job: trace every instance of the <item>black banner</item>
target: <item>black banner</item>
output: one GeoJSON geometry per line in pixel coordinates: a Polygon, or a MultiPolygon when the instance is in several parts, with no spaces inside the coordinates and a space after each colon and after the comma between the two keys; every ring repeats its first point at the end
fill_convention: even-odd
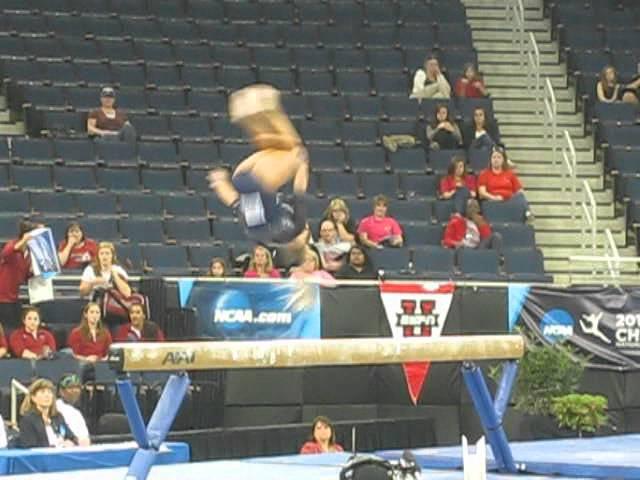
{"type": "Polygon", "coordinates": [[[632,370],[640,368],[640,288],[584,287],[555,288],[551,287],[533,287],[513,285],[509,287],[509,329],[519,325],[530,331],[538,338],[549,343],[564,340],[589,357],[589,366],[632,370]]]}

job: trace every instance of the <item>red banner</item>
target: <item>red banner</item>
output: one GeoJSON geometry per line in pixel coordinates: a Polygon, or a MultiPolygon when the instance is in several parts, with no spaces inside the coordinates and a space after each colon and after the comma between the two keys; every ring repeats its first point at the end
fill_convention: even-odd
{"type": "MultiPolygon", "coordinates": [[[[436,283],[401,283],[383,282],[380,286],[381,297],[392,334],[393,338],[400,338],[420,336],[425,337],[439,337],[443,331],[453,296],[455,286],[451,283],[440,284],[436,283]]],[[[403,364],[408,389],[412,402],[416,405],[428,375],[430,362],[413,362],[403,364]]]]}

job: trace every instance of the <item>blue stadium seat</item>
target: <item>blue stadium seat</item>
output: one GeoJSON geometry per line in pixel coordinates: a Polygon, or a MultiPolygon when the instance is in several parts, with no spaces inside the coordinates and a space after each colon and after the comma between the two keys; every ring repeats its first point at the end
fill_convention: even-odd
{"type": "Polygon", "coordinates": [[[177,59],[183,59],[185,58],[191,60],[191,58],[179,55],[176,49],[178,42],[183,41],[191,42],[196,41],[199,37],[199,33],[195,24],[181,19],[169,18],[162,19],[158,19],[159,28],[162,33],[163,37],[170,39],[174,42],[174,49],[177,59]]]}
{"type": "MultiPolygon", "coordinates": [[[[452,159],[455,156],[460,156],[464,158],[466,157],[464,150],[429,150],[429,167],[436,175],[446,175],[452,159]]],[[[487,161],[486,152],[480,152],[478,156],[484,156],[485,160],[482,170],[486,167],[487,161]]]]}
{"type": "Polygon", "coordinates": [[[639,156],[640,152],[637,148],[617,147],[610,147],[606,152],[606,157],[607,167],[621,175],[634,175],[640,172],[640,165],[639,156]]]}
{"type": "Polygon", "coordinates": [[[382,100],[378,97],[351,95],[347,97],[348,111],[354,120],[378,120],[386,118],[385,112],[382,104],[382,100]]]}
{"type": "Polygon", "coordinates": [[[409,78],[404,74],[399,72],[391,73],[380,72],[376,71],[374,74],[374,87],[378,95],[408,95],[409,90],[409,78]]]}
{"type": "Polygon", "coordinates": [[[426,278],[443,279],[449,279],[453,278],[455,270],[455,250],[449,249],[439,246],[433,246],[423,246],[413,249],[413,254],[412,258],[413,268],[419,276],[425,276],[426,278]]]}
{"type": "Polygon", "coordinates": [[[143,269],[143,260],[141,247],[137,244],[119,244],[116,248],[116,252],[119,262],[125,269],[129,275],[142,273],[143,269]]]}
{"type": "Polygon", "coordinates": [[[227,242],[242,241],[246,240],[246,234],[242,225],[236,221],[225,219],[217,219],[213,224],[213,232],[215,239],[225,241],[227,242]]]}
{"type": "Polygon", "coordinates": [[[89,237],[97,239],[101,241],[119,241],[121,237],[116,219],[112,218],[96,217],[82,218],[82,224],[89,237]]]}
{"type": "Polygon", "coordinates": [[[339,93],[344,95],[355,94],[368,95],[372,93],[371,83],[369,74],[365,72],[358,72],[340,71],[336,73],[336,86],[339,93]]]}
{"type": "Polygon", "coordinates": [[[300,71],[298,74],[298,85],[303,93],[321,93],[330,94],[334,92],[335,90],[334,82],[332,74],[328,72],[318,71],[300,71]]]}
{"type": "MultiPolygon", "coordinates": [[[[291,71],[285,70],[272,70],[274,69],[261,68],[258,75],[261,83],[269,84],[274,86],[283,93],[296,91],[297,87],[296,86],[294,75],[291,71]]],[[[259,61],[257,65],[262,65],[259,61]]]]}
{"type": "Polygon", "coordinates": [[[174,134],[179,136],[181,140],[194,141],[211,141],[213,137],[209,120],[205,117],[187,117],[173,116],[171,119],[171,129],[174,134]]]}
{"type": "Polygon", "coordinates": [[[152,221],[142,218],[128,218],[119,220],[120,230],[124,238],[128,239],[131,243],[143,243],[145,244],[164,243],[164,232],[162,227],[162,223],[160,220],[152,221]]]}
{"type": "MultiPolygon", "coordinates": [[[[151,18],[138,18],[123,16],[120,20],[124,32],[126,32],[138,43],[144,43],[140,40],[155,41],[159,41],[162,37],[162,33],[155,19],[151,18]]],[[[154,46],[159,44],[154,42],[154,46]]],[[[145,58],[144,55],[139,58],[145,58]]],[[[148,45],[152,45],[149,41],[148,45]]]]}
{"type": "Polygon", "coordinates": [[[303,23],[326,23],[330,17],[330,13],[327,4],[320,4],[313,2],[301,2],[296,4],[297,10],[297,18],[303,23]]]}
{"type": "Polygon", "coordinates": [[[334,196],[338,195],[343,196],[356,196],[360,191],[359,181],[358,180],[358,175],[338,173],[326,172],[321,175],[321,185],[323,193],[328,196],[334,196]]]}
{"type": "Polygon", "coordinates": [[[68,112],[42,111],[42,123],[43,129],[53,135],[67,136],[71,137],[76,136],[80,136],[84,137],[86,134],[86,123],[84,115],[80,112],[68,112]]]}
{"type": "Polygon", "coordinates": [[[496,224],[491,226],[496,232],[500,233],[503,239],[503,248],[507,249],[516,248],[535,248],[535,233],[533,227],[529,225],[519,224],[496,224]]]}
{"type": "Polygon", "coordinates": [[[80,193],[76,194],[76,203],[80,212],[86,215],[95,216],[114,216],[118,213],[117,196],[112,193],[86,193],[80,193]]]}
{"type": "Polygon", "coordinates": [[[146,95],[141,89],[146,82],[146,78],[142,70],[141,66],[137,65],[133,66],[128,65],[126,66],[112,67],[114,72],[115,77],[119,83],[128,88],[123,88],[116,92],[119,104],[126,105],[128,113],[139,112],[146,113],[149,109],[146,95]],[[123,69],[128,69],[127,73],[123,69]],[[139,77],[137,80],[135,77],[139,77]]]}
{"type": "Polygon", "coordinates": [[[197,91],[193,91],[189,93],[189,105],[192,109],[200,112],[200,114],[205,114],[218,117],[226,115],[227,109],[227,100],[225,96],[219,93],[213,93],[197,91]]]}
{"type": "Polygon", "coordinates": [[[197,244],[207,244],[211,242],[211,232],[208,219],[204,218],[194,219],[196,218],[189,218],[185,219],[177,218],[175,219],[166,219],[165,224],[168,238],[177,241],[178,244],[190,245],[197,244]]]}
{"type": "Polygon", "coordinates": [[[308,102],[307,97],[303,96],[283,94],[282,98],[282,102],[284,109],[290,117],[295,118],[306,118],[310,116],[312,111],[308,102]]]}
{"type": "Polygon", "coordinates": [[[201,170],[190,170],[192,169],[186,171],[186,179],[187,189],[194,192],[199,193],[209,193],[210,191],[209,183],[207,179],[206,173],[201,170]]]}
{"type": "Polygon", "coordinates": [[[344,97],[339,96],[316,95],[308,97],[308,101],[311,106],[311,110],[314,120],[323,119],[337,120],[344,119],[347,115],[347,110],[344,97]]]}
{"type": "MultiPolygon", "coordinates": [[[[55,38],[24,37],[24,43],[27,55],[39,59],[52,59],[60,57],[64,51],[61,43],[59,39],[55,38]]],[[[43,18],[35,16],[32,18],[43,18]]]]}
{"type": "Polygon", "coordinates": [[[220,160],[218,154],[218,146],[214,143],[201,143],[183,142],[179,144],[179,153],[178,155],[181,161],[187,162],[190,166],[190,168],[201,169],[210,169],[219,164],[220,160]]]}
{"type": "Polygon", "coordinates": [[[41,64],[45,71],[43,78],[56,85],[62,85],[75,86],[79,83],[74,64],[69,63],[46,62],[41,64]]]}
{"type": "Polygon", "coordinates": [[[166,216],[199,218],[200,220],[207,218],[207,213],[205,207],[205,203],[202,197],[193,195],[170,194],[162,197],[163,208],[166,216]]]}
{"type": "MultiPolygon", "coordinates": [[[[300,70],[326,71],[329,67],[333,63],[330,58],[328,49],[312,49],[305,47],[291,48],[294,65],[300,70]]],[[[293,32],[295,38],[295,33],[300,29],[292,28],[288,30],[290,36],[293,32]]],[[[311,37],[315,38],[315,28],[308,33],[311,37]]],[[[290,45],[292,44],[292,39],[291,37],[287,40],[290,45]]],[[[314,40],[310,45],[315,45],[316,41],[314,40]]]]}
{"type": "Polygon", "coordinates": [[[351,70],[355,70],[359,72],[364,72],[368,67],[368,63],[365,51],[363,50],[349,49],[336,49],[331,51],[333,52],[331,62],[333,68],[340,72],[351,70]]]}
{"type": "Polygon", "coordinates": [[[95,170],[93,166],[82,166],[78,167],[68,166],[53,166],[54,183],[56,190],[73,191],[94,191],[98,189],[95,170]]]}
{"type": "Polygon", "coordinates": [[[64,108],[67,103],[62,87],[52,86],[30,85],[21,85],[20,89],[24,98],[24,104],[29,105],[35,105],[39,108],[58,109],[64,108]]]}
{"type": "Polygon", "coordinates": [[[338,144],[341,142],[342,134],[342,124],[333,120],[328,119],[324,120],[307,121],[300,121],[296,122],[300,133],[302,137],[307,143],[330,144],[338,144]]]}
{"type": "MultiPolygon", "coordinates": [[[[251,46],[281,46],[284,42],[284,35],[279,25],[270,24],[262,25],[245,24],[239,26],[239,34],[238,38],[245,44],[251,46]]],[[[260,66],[260,64],[256,57],[256,64],[260,66]]],[[[265,65],[272,65],[269,63],[265,63],[265,65]]]]}
{"type": "Polygon", "coordinates": [[[359,37],[358,31],[351,26],[337,26],[333,27],[326,27],[319,30],[321,44],[329,47],[344,48],[352,48],[357,46],[361,46],[361,41],[359,37]]]}
{"type": "Polygon", "coordinates": [[[138,152],[141,164],[151,167],[174,168],[179,167],[179,163],[175,145],[173,142],[138,142],[138,152]]]}
{"type": "MultiPolygon", "coordinates": [[[[217,90],[218,88],[217,82],[214,71],[210,65],[211,61],[210,59],[206,65],[197,65],[189,64],[182,67],[181,75],[182,83],[192,89],[205,90],[217,90]]],[[[206,53],[202,53],[201,56],[195,58],[204,63],[206,53]]],[[[210,107],[203,104],[204,111],[210,111],[210,107]]],[[[193,102],[189,102],[193,106],[197,106],[193,102]]]]}
{"type": "Polygon", "coordinates": [[[14,81],[29,81],[40,82],[44,77],[43,67],[39,62],[28,60],[7,59],[3,60],[2,73],[4,78],[14,81]]]}
{"type": "MultiPolygon", "coordinates": [[[[351,169],[355,172],[385,172],[386,164],[385,150],[381,148],[371,147],[352,147],[347,149],[347,156],[351,169]]],[[[367,188],[365,184],[365,192],[367,188]]]]}
{"type": "Polygon", "coordinates": [[[148,64],[146,68],[146,83],[149,88],[157,88],[161,89],[165,88],[170,89],[174,89],[181,88],[183,84],[178,67],[174,65],[158,65],[148,64]]]}
{"type": "Polygon", "coordinates": [[[52,190],[52,173],[50,167],[42,166],[27,166],[13,165],[11,168],[11,172],[13,183],[16,187],[25,190],[52,190]]]}
{"type": "Polygon", "coordinates": [[[379,142],[379,134],[376,122],[370,121],[359,121],[355,122],[344,122],[342,125],[342,142],[346,145],[373,145],[379,142]]]}
{"type": "Polygon", "coordinates": [[[96,163],[96,154],[93,141],[86,139],[54,139],[53,146],[55,153],[55,157],[59,159],[66,165],[71,166],[94,166],[96,163]]]}
{"type": "Polygon", "coordinates": [[[99,186],[107,191],[135,191],[139,190],[141,185],[139,180],[138,169],[134,168],[110,168],[98,168],[97,173],[97,177],[99,186]]]}
{"type": "Polygon", "coordinates": [[[483,108],[488,118],[494,118],[492,99],[488,98],[459,98],[457,101],[457,110],[463,118],[469,120],[473,118],[473,113],[476,108],[483,108]]]}
{"type": "MultiPolygon", "coordinates": [[[[247,47],[238,47],[216,46],[214,50],[214,58],[219,67],[242,67],[246,69],[253,64],[250,51],[247,47]]],[[[234,85],[236,89],[238,85],[234,85]]]]}
{"type": "Polygon", "coordinates": [[[154,274],[167,275],[184,275],[190,273],[190,269],[187,255],[187,251],[184,246],[172,245],[168,246],[152,245],[147,245],[142,248],[142,254],[146,267],[151,269],[154,274]]]}
{"type": "Polygon", "coordinates": [[[435,198],[437,195],[437,177],[432,175],[414,175],[410,174],[401,176],[401,188],[407,198],[420,197],[435,198]]]}
{"type": "Polygon", "coordinates": [[[175,2],[171,0],[148,0],[147,6],[149,13],[161,18],[166,19],[178,20],[185,16],[186,13],[182,2],[175,2]]]}
{"type": "Polygon", "coordinates": [[[185,188],[181,172],[171,169],[157,169],[150,168],[146,169],[142,169],[141,173],[142,183],[145,189],[154,192],[176,192],[183,191],[185,188]]]}
{"type": "Polygon", "coordinates": [[[378,270],[384,270],[385,277],[393,276],[393,272],[402,273],[400,272],[408,271],[410,258],[410,251],[406,248],[385,248],[383,249],[374,249],[370,251],[371,260],[378,270]]]}
{"type": "Polygon", "coordinates": [[[98,158],[108,166],[113,167],[136,167],[140,164],[135,146],[126,142],[96,141],[96,150],[98,158]]]}
{"type": "Polygon", "coordinates": [[[384,111],[392,121],[401,120],[414,120],[419,117],[420,112],[419,105],[416,100],[408,98],[408,96],[389,96],[384,98],[384,111]]]}
{"type": "Polygon", "coordinates": [[[152,195],[140,193],[119,194],[120,212],[128,216],[151,217],[160,218],[163,214],[163,209],[161,197],[157,195],[152,195]]]}
{"type": "Polygon", "coordinates": [[[510,202],[504,202],[484,201],[482,204],[482,209],[484,215],[490,223],[522,223],[524,216],[521,208],[516,205],[514,205],[510,202]]]}
{"type": "Polygon", "coordinates": [[[381,137],[387,135],[412,135],[417,137],[418,135],[415,121],[391,121],[389,122],[380,122],[378,126],[379,128],[379,133],[381,137]]]}
{"type": "Polygon", "coordinates": [[[222,218],[233,219],[233,211],[228,207],[221,202],[216,195],[215,196],[210,190],[208,195],[205,198],[207,216],[215,219],[222,218]]]}
{"type": "Polygon", "coordinates": [[[373,197],[379,194],[383,194],[391,198],[397,198],[399,190],[398,178],[396,174],[376,173],[366,173],[361,176],[361,180],[364,194],[368,197],[373,197]]]}
{"type": "Polygon", "coordinates": [[[167,119],[166,117],[157,115],[130,115],[129,120],[135,127],[138,138],[145,141],[152,140],[168,140],[169,136],[169,129],[167,119]]]}
{"type": "Polygon", "coordinates": [[[427,166],[425,151],[421,148],[415,148],[411,149],[400,149],[394,153],[389,153],[389,157],[392,170],[396,172],[409,173],[425,173],[427,166]]]}
{"type": "Polygon", "coordinates": [[[217,257],[222,258],[228,265],[230,258],[230,250],[228,246],[223,245],[219,246],[205,245],[194,246],[188,246],[189,256],[191,261],[191,265],[199,270],[200,274],[203,274],[207,272],[212,258],[217,257]]]}
{"type": "Polygon", "coordinates": [[[172,113],[181,114],[186,113],[188,107],[187,106],[184,92],[180,91],[152,91],[147,94],[148,105],[159,112],[164,113],[172,113]]]}
{"type": "MultiPolygon", "coordinates": [[[[471,171],[477,175],[489,166],[490,157],[491,153],[490,149],[468,149],[468,165],[471,171]]],[[[444,171],[441,173],[445,173],[444,171]]]]}
{"type": "Polygon", "coordinates": [[[504,253],[504,268],[509,280],[514,281],[537,282],[547,282],[552,281],[552,277],[545,274],[544,265],[544,258],[542,252],[537,249],[533,250],[528,248],[526,249],[506,250],[504,253]]]}
{"type": "Polygon", "coordinates": [[[221,25],[218,21],[214,22],[204,21],[198,21],[197,24],[201,38],[209,41],[211,45],[234,45],[238,43],[238,34],[236,25],[221,25]]]}
{"type": "Polygon", "coordinates": [[[385,24],[390,23],[395,24],[397,19],[398,12],[396,11],[397,5],[380,2],[369,2],[363,4],[364,10],[364,17],[369,25],[372,24],[385,24]]]}
{"type": "Polygon", "coordinates": [[[311,168],[315,171],[345,171],[346,166],[344,150],[340,147],[336,146],[326,146],[310,145],[308,150],[311,168]]]}
{"type": "Polygon", "coordinates": [[[466,279],[495,281],[505,277],[499,273],[499,258],[498,253],[494,250],[490,250],[486,249],[482,250],[463,248],[458,251],[458,264],[460,271],[459,275],[466,279]]]}
{"type": "Polygon", "coordinates": [[[20,137],[12,140],[12,158],[15,160],[27,165],[31,164],[36,165],[51,165],[53,162],[53,149],[51,141],[48,139],[40,139],[20,138],[20,137]]]}
{"type": "Polygon", "coordinates": [[[341,25],[357,26],[363,24],[364,14],[361,4],[353,2],[336,2],[331,4],[330,14],[330,18],[334,24],[341,25]]]}
{"type": "Polygon", "coordinates": [[[30,214],[31,209],[29,201],[29,195],[27,192],[7,191],[0,191],[0,203],[2,206],[2,211],[1,216],[8,214],[15,218],[15,216],[30,214]]]}
{"type": "Polygon", "coordinates": [[[195,19],[209,19],[218,21],[224,17],[223,3],[213,2],[209,0],[188,0],[186,11],[189,16],[195,19]]]}
{"type": "Polygon", "coordinates": [[[411,246],[440,245],[442,238],[443,230],[440,225],[429,225],[425,223],[406,223],[401,225],[404,233],[404,241],[405,245],[411,246]]]}
{"type": "Polygon", "coordinates": [[[216,138],[221,142],[242,143],[248,142],[247,133],[238,125],[230,122],[228,118],[214,118],[212,121],[212,127],[216,138]]]}
{"type": "MultiPolygon", "coordinates": [[[[394,50],[387,48],[380,50],[370,50],[367,52],[368,62],[368,66],[375,71],[382,71],[387,70],[397,72],[403,71],[404,67],[404,61],[402,53],[400,50],[394,50]]],[[[393,43],[379,43],[380,46],[389,47],[393,43]]],[[[371,32],[377,33],[377,28],[371,32]]],[[[365,44],[370,45],[368,39],[365,44]]]]}
{"type": "MultiPolygon", "coordinates": [[[[112,62],[132,62],[136,61],[137,57],[132,43],[114,39],[100,39],[98,42],[103,58],[112,62]]],[[[119,66],[121,65],[112,64],[112,72],[126,71],[125,65],[119,66]]],[[[116,27],[120,28],[119,22],[116,27]]],[[[125,83],[121,80],[120,80],[123,84],[125,83]]],[[[117,35],[120,36],[121,32],[117,35]]]]}
{"type": "Polygon", "coordinates": [[[18,227],[19,219],[14,216],[0,216],[0,241],[5,242],[16,238],[18,233],[18,227]]]}
{"type": "Polygon", "coordinates": [[[415,200],[401,201],[396,201],[391,204],[389,211],[390,215],[397,219],[407,222],[418,222],[431,221],[432,211],[432,206],[431,202],[421,199],[413,199],[415,200]]]}
{"type": "Polygon", "coordinates": [[[183,61],[187,60],[189,64],[182,66],[182,78],[184,83],[193,87],[197,87],[210,88],[212,81],[207,84],[203,82],[195,82],[195,78],[193,78],[189,72],[185,76],[185,72],[197,71],[202,69],[196,67],[197,65],[202,66],[209,66],[213,64],[213,59],[211,50],[208,44],[199,44],[175,42],[174,47],[176,58],[183,61]]]}
{"type": "Polygon", "coordinates": [[[63,215],[67,217],[72,216],[76,213],[77,207],[76,209],[75,199],[73,195],[67,193],[39,192],[32,192],[30,195],[30,204],[32,209],[32,213],[37,215],[44,214],[48,216],[53,215],[63,215]]]}
{"type": "Polygon", "coordinates": [[[635,105],[621,102],[610,103],[600,102],[596,102],[594,105],[594,116],[602,122],[615,122],[619,121],[625,123],[631,123],[635,122],[636,116],[637,114],[635,105]]]}
{"type": "MultiPolygon", "coordinates": [[[[407,61],[406,65],[411,69],[416,68],[423,64],[424,59],[427,55],[429,49],[435,45],[435,35],[431,26],[427,24],[419,26],[412,26],[406,25],[402,28],[399,28],[397,32],[397,42],[406,48],[411,47],[417,47],[421,53],[417,56],[407,56],[407,61]]],[[[418,7],[415,13],[419,10],[426,10],[418,7]]]]}

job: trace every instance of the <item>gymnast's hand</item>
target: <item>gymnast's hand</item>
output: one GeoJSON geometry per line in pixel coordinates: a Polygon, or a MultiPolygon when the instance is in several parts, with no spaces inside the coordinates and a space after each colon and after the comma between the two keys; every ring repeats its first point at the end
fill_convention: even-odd
{"type": "Polygon", "coordinates": [[[217,183],[229,181],[230,176],[229,172],[225,169],[218,168],[210,171],[207,177],[209,184],[210,189],[215,189],[217,183]]]}

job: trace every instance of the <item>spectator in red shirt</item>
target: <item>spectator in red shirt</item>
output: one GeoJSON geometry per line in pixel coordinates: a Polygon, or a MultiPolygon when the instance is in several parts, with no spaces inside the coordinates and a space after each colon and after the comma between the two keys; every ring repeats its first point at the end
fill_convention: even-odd
{"type": "Polygon", "coordinates": [[[146,318],[146,314],[144,306],[139,304],[133,304],[129,309],[129,315],[130,323],[122,325],[118,328],[114,336],[116,342],[161,341],[165,341],[165,336],[157,324],[146,318]]]}
{"type": "Polygon", "coordinates": [[[74,356],[78,359],[90,362],[94,362],[106,359],[109,347],[112,342],[112,337],[108,329],[104,328],[101,318],[101,310],[99,305],[93,302],[89,302],[83,307],[81,321],[79,326],[74,328],[70,333],[67,342],[68,346],[72,349],[74,356]]]}
{"type": "Polygon", "coordinates": [[[281,278],[280,272],[274,267],[271,254],[268,249],[261,245],[254,246],[253,254],[250,261],[248,269],[244,273],[244,278],[281,278]]]}
{"type": "Polygon", "coordinates": [[[3,358],[7,356],[8,352],[8,345],[5,334],[2,324],[0,324],[0,358],[3,358]]]}
{"type": "Polygon", "coordinates": [[[503,147],[496,145],[493,149],[491,154],[489,167],[481,172],[478,179],[478,192],[480,199],[491,201],[508,201],[518,206],[522,209],[524,219],[531,219],[532,217],[527,200],[522,190],[522,186],[517,176],[511,169],[507,160],[506,152],[503,147]]]}
{"type": "Polygon", "coordinates": [[[41,319],[39,310],[33,306],[25,306],[22,311],[22,319],[23,327],[16,330],[10,335],[9,344],[14,356],[18,358],[31,359],[42,359],[51,358],[56,351],[56,344],[53,335],[48,331],[40,328],[41,319]]]}
{"type": "Polygon", "coordinates": [[[463,97],[472,98],[482,98],[488,96],[488,92],[483,82],[482,75],[477,70],[475,66],[471,63],[467,63],[464,67],[463,76],[456,81],[455,88],[455,92],[458,97],[465,98],[463,97]]]}
{"type": "Polygon", "coordinates": [[[19,225],[17,238],[6,243],[0,252],[0,318],[8,328],[15,328],[20,325],[21,311],[21,305],[18,298],[20,285],[26,282],[31,273],[31,260],[27,244],[30,238],[28,233],[41,225],[22,220],[19,225]]]}
{"type": "Polygon", "coordinates": [[[451,248],[460,248],[462,247],[484,249],[490,248],[496,250],[502,256],[502,238],[500,234],[492,231],[491,226],[482,215],[480,211],[480,206],[477,200],[473,199],[469,199],[466,206],[465,216],[459,213],[454,213],[451,217],[445,229],[442,243],[444,247],[451,248]]]}
{"type": "Polygon", "coordinates": [[[300,454],[313,454],[326,453],[343,452],[343,448],[340,444],[336,443],[335,436],[335,430],[329,418],[322,416],[317,416],[314,420],[311,427],[311,433],[308,441],[304,443],[300,450],[300,454]]]}
{"type": "Polygon", "coordinates": [[[373,215],[363,218],[358,227],[358,232],[361,243],[368,247],[377,248],[383,248],[384,246],[401,247],[403,244],[403,235],[401,227],[395,219],[387,215],[389,201],[387,197],[383,195],[378,195],[374,197],[373,206],[373,215]]]}
{"type": "Polygon", "coordinates": [[[95,241],[86,237],[81,225],[77,222],[73,222],[68,225],[65,234],[65,239],[59,244],[58,251],[60,264],[63,269],[83,269],[89,264],[94,261],[97,256],[98,247],[95,241]]]}
{"type": "Polygon", "coordinates": [[[453,200],[455,211],[461,214],[465,209],[468,198],[476,198],[477,194],[477,184],[475,176],[467,172],[466,167],[466,163],[464,157],[457,155],[452,158],[447,175],[441,179],[439,189],[440,198],[444,200],[453,200]]]}

